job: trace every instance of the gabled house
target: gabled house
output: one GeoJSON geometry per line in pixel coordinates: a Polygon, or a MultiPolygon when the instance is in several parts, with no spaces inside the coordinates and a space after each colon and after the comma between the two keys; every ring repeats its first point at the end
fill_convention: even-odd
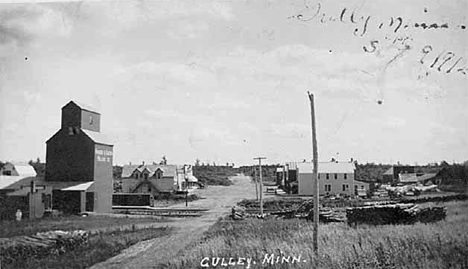
{"type": "Polygon", "coordinates": [[[153,195],[161,193],[169,193],[177,189],[176,188],[178,179],[177,174],[177,165],[162,165],[154,164],[148,165],[142,164],[140,165],[124,165],[122,172],[122,193],[149,193],[153,195]]]}

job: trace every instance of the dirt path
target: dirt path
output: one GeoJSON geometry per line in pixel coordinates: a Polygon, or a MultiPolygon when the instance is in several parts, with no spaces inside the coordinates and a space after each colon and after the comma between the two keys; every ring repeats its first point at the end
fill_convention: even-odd
{"type": "MultiPolygon", "coordinates": [[[[104,268],[158,268],[159,265],[175,257],[178,251],[184,248],[192,242],[200,238],[202,234],[222,216],[229,213],[232,206],[239,201],[245,198],[255,198],[255,189],[251,181],[250,177],[241,175],[230,178],[235,184],[227,187],[219,186],[210,186],[206,189],[198,190],[195,193],[207,198],[189,202],[189,207],[200,208],[209,208],[209,211],[200,217],[194,218],[181,218],[171,222],[163,223],[157,223],[154,227],[162,227],[167,226],[176,228],[176,230],[172,235],[140,242],[125,250],[120,254],[104,262],[94,265],[91,269],[104,268]]],[[[181,207],[181,205],[170,206],[176,208],[181,207]]]]}

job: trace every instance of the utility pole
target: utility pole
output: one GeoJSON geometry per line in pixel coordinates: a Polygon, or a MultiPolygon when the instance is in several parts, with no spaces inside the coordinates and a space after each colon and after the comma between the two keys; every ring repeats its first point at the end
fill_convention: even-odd
{"type": "Polygon", "coordinates": [[[259,201],[258,186],[257,171],[255,167],[253,167],[254,179],[255,185],[256,197],[256,201],[259,201]]]}
{"type": "Polygon", "coordinates": [[[307,92],[310,101],[311,111],[311,115],[312,137],[313,159],[313,178],[315,187],[314,194],[314,213],[313,211],[314,230],[313,228],[314,233],[313,248],[316,255],[318,254],[318,237],[319,215],[319,192],[318,169],[318,152],[317,148],[316,127],[315,117],[314,100],[314,95],[308,92],[307,92]]]}
{"type": "Polygon", "coordinates": [[[262,159],[266,159],[266,157],[256,157],[258,158],[254,158],[254,160],[258,159],[259,163],[260,187],[259,193],[260,199],[260,215],[264,216],[263,215],[263,189],[262,174],[261,161],[262,159]]]}
{"type": "Polygon", "coordinates": [[[289,164],[286,163],[285,165],[286,167],[285,184],[287,191],[288,194],[291,194],[291,190],[289,180],[289,164]]]}
{"type": "Polygon", "coordinates": [[[282,177],[281,184],[280,184],[282,188],[285,188],[286,183],[285,176],[286,171],[285,173],[286,168],[285,170],[286,165],[283,165],[282,170],[282,177]]]}
{"type": "Polygon", "coordinates": [[[185,187],[185,193],[186,207],[188,207],[188,178],[186,172],[186,166],[184,163],[183,170],[184,175],[185,187]]]}

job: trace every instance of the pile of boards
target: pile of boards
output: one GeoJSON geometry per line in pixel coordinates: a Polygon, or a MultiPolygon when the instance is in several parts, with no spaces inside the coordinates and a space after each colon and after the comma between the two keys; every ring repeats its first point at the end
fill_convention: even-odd
{"type": "MultiPolygon", "coordinates": [[[[242,220],[246,218],[278,218],[282,219],[297,218],[301,218],[309,220],[313,220],[313,200],[307,200],[300,204],[296,209],[290,210],[281,210],[270,212],[266,214],[260,215],[258,211],[255,213],[249,213],[244,207],[240,206],[234,206],[231,211],[231,218],[235,220],[242,220]]],[[[319,220],[322,222],[346,222],[346,214],[342,212],[328,208],[320,208],[319,215],[319,220]]]]}
{"type": "Polygon", "coordinates": [[[246,218],[247,214],[245,208],[244,208],[240,206],[234,206],[231,211],[231,217],[235,220],[242,220],[246,218]]]}
{"type": "Polygon", "coordinates": [[[384,204],[370,205],[359,207],[347,208],[346,213],[348,224],[352,225],[361,224],[381,225],[390,224],[412,224],[418,222],[428,223],[445,219],[446,215],[446,211],[445,207],[420,208],[416,205],[412,203],[398,203],[396,204],[384,204]]]}
{"type": "MultiPolygon", "coordinates": [[[[319,221],[328,223],[331,222],[345,222],[346,218],[345,214],[333,209],[326,207],[319,207],[319,221]]],[[[313,221],[314,205],[313,200],[307,200],[302,203],[297,209],[291,212],[291,217],[304,218],[313,221]]]]}
{"type": "Polygon", "coordinates": [[[53,231],[38,233],[36,235],[26,236],[19,236],[8,238],[0,238],[0,259],[3,264],[8,264],[12,262],[16,259],[23,259],[27,257],[42,258],[49,255],[60,255],[88,242],[88,233],[84,231],[79,230],[77,231],[53,231]]]}

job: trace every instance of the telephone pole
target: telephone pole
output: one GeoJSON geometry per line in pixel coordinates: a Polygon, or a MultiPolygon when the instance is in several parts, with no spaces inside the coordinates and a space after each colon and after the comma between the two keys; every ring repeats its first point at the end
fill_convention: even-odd
{"type": "Polygon", "coordinates": [[[255,185],[256,197],[256,201],[258,201],[259,200],[258,187],[257,172],[255,167],[253,168],[254,178],[255,185]]]}
{"type": "Polygon", "coordinates": [[[262,159],[266,159],[266,157],[258,157],[253,159],[256,160],[258,159],[259,163],[259,168],[260,188],[259,192],[260,200],[260,215],[264,216],[263,215],[263,189],[262,174],[261,161],[262,159]]]}
{"type": "Polygon", "coordinates": [[[319,215],[319,192],[318,169],[318,152],[317,148],[316,127],[315,117],[314,100],[314,95],[308,92],[307,93],[309,98],[311,109],[311,115],[312,137],[313,159],[313,173],[314,187],[315,185],[314,192],[314,209],[313,213],[314,229],[313,228],[314,233],[313,248],[316,255],[318,254],[318,237],[319,215]]]}

